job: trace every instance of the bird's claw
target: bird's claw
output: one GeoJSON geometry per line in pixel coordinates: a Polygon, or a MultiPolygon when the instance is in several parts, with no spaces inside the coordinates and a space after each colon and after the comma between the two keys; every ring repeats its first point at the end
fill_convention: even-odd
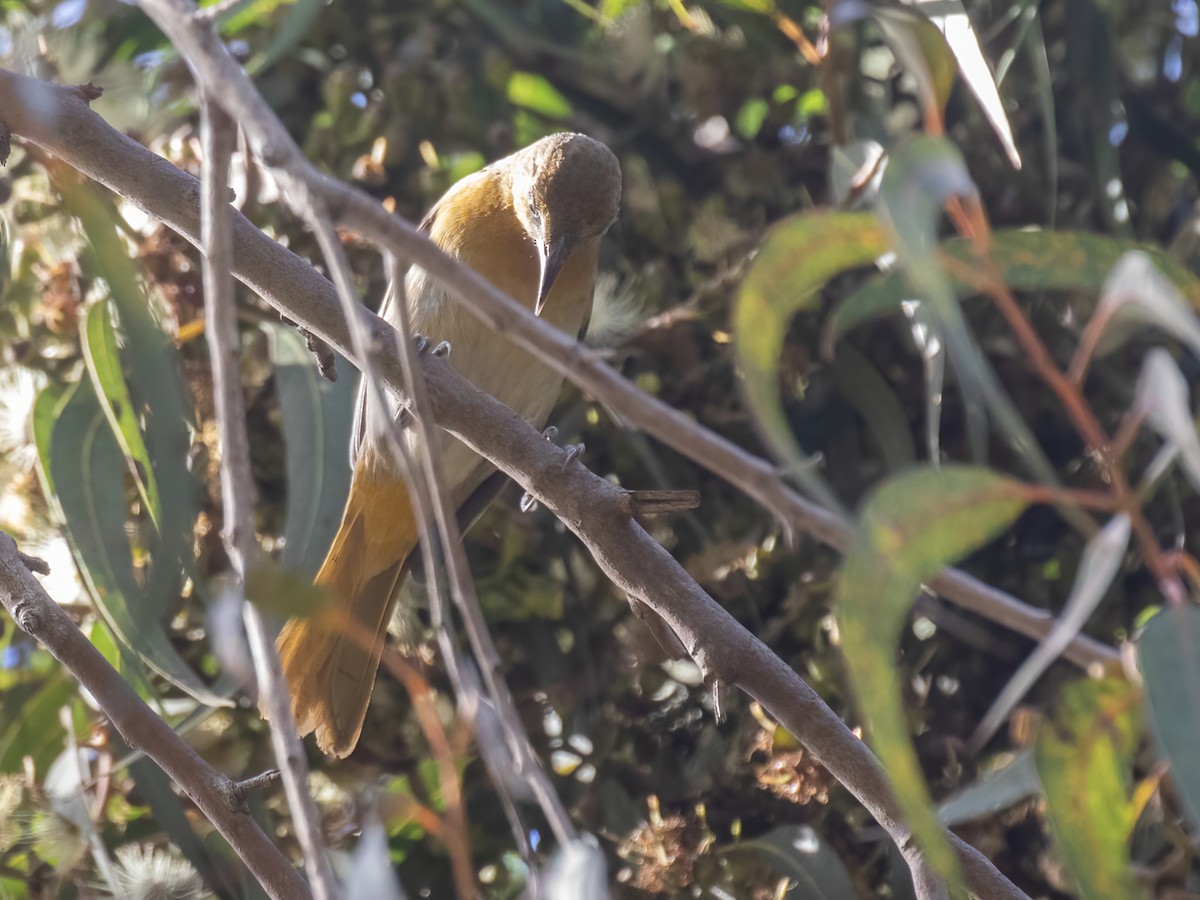
{"type": "Polygon", "coordinates": [[[431,342],[429,338],[419,333],[414,333],[412,338],[416,348],[416,351],[419,356],[424,354],[429,349],[431,342]]]}
{"type": "Polygon", "coordinates": [[[556,436],[557,437],[559,430],[555,425],[547,425],[542,432],[542,436],[552,442],[556,436]]]}
{"type": "Polygon", "coordinates": [[[585,444],[581,442],[578,444],[565,446],[566,456],[562,468],[565,472],[567,465],[581,457],[585,450],[585,444]]]}
{"type": "Polygon", "coordinates": [[[433,348],[432,352],[435,357],[446,358],[451,354],[452,346],[449,341],[441,341],[433,348]]]}
{"type": "Polygon", "coordinates": [[[522,495],[519,502],[519,508],[522,513],[527,513],[533,510],[537,506],[537,501],[530,492],[526,491],[522,495]]]}

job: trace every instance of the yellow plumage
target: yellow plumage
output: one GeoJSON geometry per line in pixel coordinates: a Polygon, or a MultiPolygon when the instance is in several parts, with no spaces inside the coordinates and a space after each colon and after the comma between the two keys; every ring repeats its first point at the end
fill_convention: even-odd
{"type": "MultiPolygon", "coordinates": [[[[590,313],[602,238],[616,215],[620,197],[620,173],[615,157],[602,144],[581,135],[567,134],[549,137],[459,182],[433,207],[422,226],[442,250],[466,263],[497,287],[569,334],[584,330],[590,313]]],[[[331,607],[310,618],[289,620],[278,643],[300,734],[314,732],[321,750],[337,757],[351,753],[360,735],[404,565],[419,539],[407,488],[381,447],[373,442],[375,416],[397,416],[398,404],[382,409],[360,398],[361,429],[350,493],[339,530],[316,579],[332,595],[331,607]]],[[[548,417],[562,385],[560,376],[481,322],[420,269],[414,267],[406,277],[406,293],[413,329],[435,341],[451,342],[450,362],[467,378],[540,428],[548,417]]],[[[462,505],[493,471],[485,460],[440,431],[433,449],[455,504],[462,505]]],[[[380,313],[395,325],[395,311],[387,304],[380,313]]],[[[415,451],[415,434],[409,430],[404,438],[415,451]]]]}

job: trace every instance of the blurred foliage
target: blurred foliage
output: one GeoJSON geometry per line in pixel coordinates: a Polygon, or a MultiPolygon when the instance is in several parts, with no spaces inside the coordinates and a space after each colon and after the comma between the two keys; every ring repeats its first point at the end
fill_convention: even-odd
{"type": "MultiPolygon", "coordinates": [[[[826,35],[823,6],[803,0],[451,0],[413,3],[246,0],[222,15],[221,32],[310,158],[416,219],[452,182],[541,135],[572,127],[612,145],[626,174],[623,212],[606,247],[596,327],[610,332],[610,359],[641,387],[758,454],[781,443],[821,462],[820,480],[849,509],[898,467],[934,457],[1028,472],[981,408],[1017,416],[1059,482],[1093,487],[1095,465],[993,305],[975,300],[956,305],[960,271],[931,288],[974,338],[960,356],[998,389],[981,402],[960,370],[943,377],[921,343],[930,322],[874,313],[899,306],[945,230],[934,204],[890,274],[871,277],[849,247],[832,272],[797,244],[778,252],[758,377],[780,418],[766,443],[742,396],[733,355],[733,305],[754,252],[786,216],[872,201],[880,185],[875,160],[939,118],[957,167],[893,173],[892,211],[915,184],[936,200],[974,190],[996,233],[995,257],[1055,360],[1066,366],[1110,268],[1131,241],[1148,248],[1191,303],[1200,259],[1200,65],[1196,0],[1151,5],[1125,0],[978,0],[966,6],[996,79],[1023,167],[1017,171],[972,92],[944,75],[951,55],[966,66],[961,43],[945,48],[914,15],[828,4],[841,25],[826,35]],[[1028,226],[1072,232],[1043,242],[1028,226]]],[[[230,708],[213,702],[233,690],[213,645],[226,643],[219,603],[224,557],[198,255],[179,238],[19,142],[3,176],[3,302],[0,306],[0,525],[54,567],[48,587],[122,673],[222,772],[247,777],[273,764],[264,724],[244,695],[230,708]],[[90,544],[65,500],[56,459],[105,467],[90,483],[104,518],[90,544]],[[122,598],[145,628],[124,633],[113,605],[122,598]],[[95,424],[93,443],[67,413],[95,424]]],[[[729,696],[722,724],[693,665],[671,663],[574,539],[545,512],[521,514],[511,500],[490,510],[467,541],[479,589],[528,728],[578,826],[599,837],[617,895],[907,896],[906,871],[855,800],[757,706],[729,696]]],[[[1060,852],[1054,836],[1075,827],[1051,790],[1049,809],[1035,798],[1036,779],[999,779],[1008,752],[1031,747],[1055,764],[1105,740],[1106,785],[1120,787],[1122,830],[1143,887],[1165,898],[1200,894],[1192,784],[1147,798],[1163,775],[1108,681],[1058,694],[1079,672],[1056,663],[1024,702],[1068,718],[1033,729],[1025,712],[979,756],[962,744],[1032,645],[965,612],[908,615],[897,605],[902,712],[929,793],[938,801],[965,788],[976,811],[957,827],[1023,889],[1044,898],[1076,895],[1069,864],[1092,833],[1060,852]],[[1095,715],[1120,723],[1097,737],[1095,715]]],[[[0,635],[0,897],[134,895],[156,879],[181,895],[257,896],[230,851],[148,762],[132,756],[58,666],[9,624],[0,635]]],[[[838,557],[806,540],[789,547],[777,523],[728,485],[639,434],[621,430],[598,404],[569,387],[555,419],[564,440],[587,442],[586,465],[630,488],[698,488],[701,509],[648,525],[702,586],[801,673],[852,726],[862,721],[846,684],[833,603],[838,557]]],[[[268,308],[242,291],[243,366],[264,547],[299,572],[312,573],[346,465],[340,434],[353,370],[342,361],[337,385],[321,384],[268,308]]],[[[103,85],[99,113],[181,167],[198,173],[197,103],[187,70],[146,17],[120,0],[4,1],[0,45],[8,66],[45,78],[103,85]]],[[[347,864],[372,802],[387,831],[389,855],[410,895],[450,896],[449,860],[417,813],[441,809],[439,785],[404,689],[381,676],[359,750],[342,764],[311,757],[328,840],[347,864]]],[[[1040,608],[1061,610],[1088,539],[1049,506],[1037,505],[965,563],[974,574],[1040,608]]],[[[525,872],[481,761],[468,750],[461,761],[474,859],[487,897],[519,896],[525,872]]],[[[1142,359],[1155,336],[1139,331],[1092,364],[1085,395],[1110,431],[1133,403],[1142,359]]],[[[314,240],[279,208],[273,179],[239,153],[233,178],[239,209],[298,253],[318,261],[314,240]]],[[[1108,643],[1127,638],[1163,600],[1144,567],[1125,568],[1087,628],[1108,643]]],[[[1185,757],[1197,695],[1158,670],[1146,690],[1154,733],[1168,759],[1185,757]]],[[[1159,480],[1146,514],[1163,544],[1195,552],[1188,525],[1200,511],[1193,486],[1172,470],[1159,480]]],[[[254,811],[292,855],[298,852],[280,791],[254,799],[254,811]]],[[[382,266],[370,248],[345,235],[366,298],[382,298],[382,266]]],[[[1159,442],[1143,435],[1129,448],[1132,472],[1153,458],[1159,442]]],[[[1179,370],[1194,384],[1198,360],[1169,339],[1179,370]]],[[[962,242],[940,246],[969,260],[962,242]]]]}

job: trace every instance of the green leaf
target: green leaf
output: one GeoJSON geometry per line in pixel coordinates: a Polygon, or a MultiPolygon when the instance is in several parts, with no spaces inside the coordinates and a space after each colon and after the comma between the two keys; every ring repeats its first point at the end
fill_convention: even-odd
{"type": "Polygon", "coordinates": [[[1159,755],[1170,764],[1172,782],[1194,827],[1200,827],[1200,722],[1200,611],[1191,605],[1162,609],[1146,625],[1137,643],[1138,664],[1143,676],[1147,702],[1146,709],[1159,755]]]}
{"type": "Polygon", "coordinates": [[[11,717],[10,723],[0,737],[0,772],[17,773],[23,771],[23,757],[32,757],[38,772],[43,772],[63,750],[65,734],[59,720],[59,711],[78,692],[78,686],[74,680],[66,675],[65,670],[60,669],[35,692],[21,702],[19,714],[11,717]]]}
{"type": "Polygon", "coordinates": [[[85,326],[81,333],[85,361],[100,403],[126,458],[138,491],[156,528],[161,524],[161,501],[151,461],[136,417],[132,398],[122,370],[112,318],[110,302],[105,299],[92,304],[86,314],[85,326]]]}
{"type": "MultiPolygon", "coordinates": [[[[1195,309],[1200,309],[1200,280],[1177,261],[1158,249],[1101,235],[1064,231],[1009,230],[993,233],[989,253],[1008,286],[1015,291],[1069,291],[1099,296],[1113,268],[1125,253],[1135,250],[1145,253],[1195,309]]],[[[838,305],[828,319],[822,345],[828,349],[848,331],[877,317],[899,311],[901,303],[913,294],[901,272],[894,271],[873,279],[838,305]]],[[[940,245],[940,253],[963,265],[973,265],[973,254],[968,241],[953,238],[940,245]]],[[[952,278],[952,285],[959,299],[976,294],[973,285],[961,279],[952,278]]]]}
{"type": "Polygon", "coordinates": [[[40,398],[35,407],[35,437],[44,455],[40,458],[53,491],[47,498],[59,506],[81,577],[102,618],[123,645],[134,652],[147,666],[198,700],[211,705],[231,705],[228,701],[209,690],[176,652],[162,625],[162,597],[139,585],[134,574],[132,552],[126,532],[125,461],[90,381],[81,381],[64,401],[55,405],[56,414],[48,440],[45,432],[49,424],[42,415],[51,402],[40,398]]]}
{"type": "Polygon", "coordinates": [[[316,612],[329,602],[329,595],[323,587],[314,583],[309,576],[287,571],[270,562],[264,562],[251,571],[246,581],[245,590],[246,597],[262,610],[283,617],[306,617],[316,612]]]}
{"type": "Polygon", "coordinates": [[[197,511],[198,489],[186,463],[190,446],[189,411],[178,352],[155,318],[154,305],[143,287],[137,268],[117,234],[117,215],[110,202],[91,185],[63,180],[56,182],[70,212],[79,219],[89,244],[87,267],[105,279],[124,339],[124,365],[135,414],[139,419],[151,469],[162,500],[158,540],[145,545],[152,555],[146,594],[160,599],[178,594],[183,574],[192,567],[192,534],[197,511]]]}
{"type": "Polygon", "coordinates": [[[355,406],[355,389],[352,379],[330,382],[319,375],[304,344],[293,329],[272,325],[268,330],[282,420],[289,490],[281,562],[284,568],[310,578],[315,575],[336,533],[349,490],[351,472],[348,462],[347,437],[351,432],[355,406]]]}
{"type": "Polygon", "coordinates": [[[773,229],[757,255],[737,298],[733,318],[735,348],[747,401],[774,453],[791,466],[791,473],[811,495],[831,508],[837,508],[837,501],[821,481],[795,439],[783,411],[778,369],[788,325],[796,312],[815,307],[819,290],[838,274],[870,264],[888,250],[887,234],[868,214],[809,214],[792,217],[773,229]]]}
{"type": "Polygon", "coordinates": [[[858,895],[844,865],[835,850],[809,826],[786,825],[778,828],[756,839],[741,842],[730,849],[734,851],[753,850],[760,854],[775,872],[789,880],[790,884],[783,897],[787,900],[840,900],[858,895]]]}
{"type": "Polygon", "coordinates": [[[1130,798],[1132,762],[1138,739],[1137,714],[1139,691],[1123,679],[1078,681],[1065,688],[1052,716],[1041,725],[1035,745],[1035,761],[1045,793],[1048,818],[1059,849],[1079,885],[1083,900],[1114,900],[1144,896],[1131,870],[1128,842],[1137,816],[1130,798]]]}
{"type": "Polygon", "coordinates": [[[552,119],[565,119],[570,116],[572,109],[570,102],[542,76],[527,72],[513,72],[509,78],[507,86],[507,99],[516,106],[552,119]]]}
{"type": "Polygon", "coordinates": [[[326,7],[326,0],[294,0],[282,21],[272,26],[273,36],[267,46],[255,53],[245,66],[248,74],[255,77],[261,75],[277,62],[286,56],[296,47],[309,31],[317,16],[326,7]]]}
{"type": "Polygon", "coordinates": [[[958,878],[957,863],[938,826],[909,735],[894,658],[901,629],[920,584],[1004,531],[1028,504],[1022,485],[985,469],[949,465],[940,469],[918,468],[886,482],[865,503],[855,535],[851,539],[836,590],[836,611],[845,659],[871,740],[895,785],[897,797],[916,836],[937,871],[952,881],[958,878]]]}
{"type": "Polygon", "coordinates": [[[938,819],[949,828],[979,819],[991,817],[1038,793],[1040,786],[1031,750],[1025,749],[1010,757],[1001,761],[997,767],[982,774],[972,783],[940,803],[938,807],[938,819]]]}
{"type": "Polygon", "coordinates": [[[994,418],[1003,437],[1033,475],[1045,483],[1056,483],[1056,475],[1030,430],[971,334],[947,275],[937,254],[937,235],[943,206],[950,197],[977,199],[977,191],[956,148],[946,140],[920,135],[905,141],[893,151],[881,185],[881,216],[891,231],[894,248],[909,285],[922,302],[926,302],[942,326],[948,355],[959,380],[970,416],[984,407],[994,418]]]}

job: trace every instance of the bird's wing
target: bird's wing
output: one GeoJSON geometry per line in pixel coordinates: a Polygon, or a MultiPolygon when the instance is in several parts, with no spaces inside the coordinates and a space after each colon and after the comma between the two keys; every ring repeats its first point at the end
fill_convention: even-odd
{"type": "MultiPolygon", "coordinates": [[[[354,468],[366,437],[366,387],[364,379],[360,378],[356,398],[355,412],[349,446],[350,466],[354,468]]],[[[394,278],[390,280],[382,303],[378,312],[381,317],[390,321],[389,314],[392,304],[396,302],[400,292],[396,290],[396,279],[403,279],[407,272],[407,266],[394,272],[394,278]]],[[[418,232],[427,236],[431,235],[433,224],[441,205],[440,201],[427,212],[418,225],[418,232]]],[[[408,413],[404,413],[400,419],[401,423],[408,413]]]]}

